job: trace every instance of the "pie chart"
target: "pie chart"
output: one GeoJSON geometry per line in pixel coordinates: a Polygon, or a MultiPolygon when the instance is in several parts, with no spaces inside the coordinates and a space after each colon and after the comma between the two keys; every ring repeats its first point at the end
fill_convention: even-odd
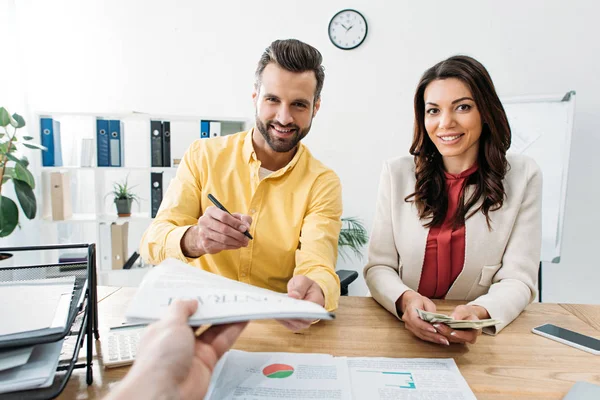
{"type": "Polygon", "coordinates": [[[262,372],[265,377],[270,378],[286,378],[290,376],[294,373],[294,369],[292,366],[284,364],[272,364],[265,367],[262,372]]]}

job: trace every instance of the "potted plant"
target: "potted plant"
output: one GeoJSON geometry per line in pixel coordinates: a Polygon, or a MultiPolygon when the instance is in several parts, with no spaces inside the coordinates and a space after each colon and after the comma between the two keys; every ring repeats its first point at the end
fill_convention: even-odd
{"type": "MultiPolygon", "coordinates": [[[[36,217],[37,204],[34,192],[35,186],[35,181],[32,174],[28,169],[30,163],[20,150],[21,146],[32,149],[48,150],[44,147],[31,141],[35,138],[28,136],[18,136],[16,131],[26,125],[24,118],[17,114],[10,115],[4,107],[0,107],[0,238],[10,235],[19,224],[19,210],[15,201],[4,194],[7,183],[12,181],[17,200],[25,217],[30,220],[36,217]]],[[[6,255],[0,255],[0,260],[4,259],[6,255]]]]}
{"type": "Polygon", "coordinates": [[[129,186],[127,177],[123,182],[115,182],[113,185],[113,189],[111,193],[113,196],[117,211],[119,217],[129,217],[131,214],[131,207],[134,200],[139,204],[139,196],[131,190],[136,186],[129,186]]]}

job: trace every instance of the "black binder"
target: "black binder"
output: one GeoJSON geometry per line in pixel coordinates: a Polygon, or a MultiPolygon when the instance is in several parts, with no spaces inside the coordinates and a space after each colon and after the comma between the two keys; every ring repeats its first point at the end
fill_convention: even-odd
{"type": "Polygon", "coordinates": [[[161,121],[151,121],[150,131],[151,139],[151,167],[163,167],[163,127],[161,121]]]}
{"type": "Polygon", "coordinates": [[[152,172],[151,175],[151,217],[155,218],[160,206],[162,200],[163,192],[162,186],[163,184],[163,172],[152,172]]]}
{"type": "Polygon", "coordinates": [[[171,139],[170,126],[170,121],[162,121],[163,129],[163,136],[162,145],[163,155],[162,157],[163,167],[171,167],[171,147],[170,143],[171,139]]]}

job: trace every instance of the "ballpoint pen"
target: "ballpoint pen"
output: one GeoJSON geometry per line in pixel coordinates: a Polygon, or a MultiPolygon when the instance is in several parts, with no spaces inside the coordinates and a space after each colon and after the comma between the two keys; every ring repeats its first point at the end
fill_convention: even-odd
{"type": "MultiPolygon", "coordinates": [[[[208,194],[207,196],[210,201],[218,208],[227,213],[230,215],[232,214],[211,194],[208,194]]],[[[250,239],[254,239],[253,238],[247,230],[246,231],[242,233],[250,239]]]]}

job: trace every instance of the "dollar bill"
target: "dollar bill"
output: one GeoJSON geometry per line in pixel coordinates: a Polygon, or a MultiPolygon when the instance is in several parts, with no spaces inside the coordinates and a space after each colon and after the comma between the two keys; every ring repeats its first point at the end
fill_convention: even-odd
{"type": "Polygon", "coordinates": [[[428,312],[420,309],[416,309],[417,312],[420,318],[425,321],[433,324],[436,323],[443,323],[453,329],[480,329],[486,327],[493,326],[502,322],[496,319],[472,320],[456,320],[447,315],[436,313],[428,312]]]}

